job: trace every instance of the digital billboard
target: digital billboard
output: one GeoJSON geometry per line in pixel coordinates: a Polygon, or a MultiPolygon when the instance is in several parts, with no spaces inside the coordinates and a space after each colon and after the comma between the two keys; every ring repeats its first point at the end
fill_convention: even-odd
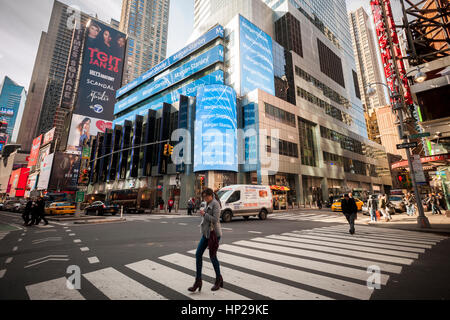
{"type": "Polygon", "coordinates": [[[52,168],[54,160],[54,154],[55,153],[48,155],[42,160],[40,167],[40,173],[38,181],[37,190],[47,190],[50,178],[52,172],[52,168]]]}
{"type": "Polygon", "coordinates": [[[6,116],[10,117],[14,116],[14,109],[4,107],[0,107],[0,116],[6,116]]]}
{"type": "Polygon", "coordinates": [[[141,76],[117,91],[117,97],[121,96],[157,74],[162,72],[168,68],[210,42],[215,39],[219,37],[224,38],[224,29],[222,26],[218,25],[199,38],[198,39],[170,57],[146,72],[141,76]]]}
{"type": "Polygon", "coordinates": [[[243,17],[239,15],[240,43],[240,51],[241,97],[256,89],[260,89],[272,95],[275,95],[274,73],[273,58],[273,49],[272,38],[249,21],[243,17]]]}
{"type": "Polygon", "coordinates": [[[34,139],[33,141],[31,150],[29,158],[28,167],[31,167],[36,165],[38,161],[39,157],[39,152],[42,140],[43,135],[40,135],[40,136],[34,139]]]}
{"type": "Polygon", "coordinates": [[[71,126],[67,146],[67,152],[72,153],[81,154],[85,142],[88,142],[91,136],[96,136],[99,132],[104,133],[108,129],[112,129],[112,122],[99,119],[95,118],[88,117],[81,115],[73,114],[72,119],[71,126]]]}
{"type": "Polygon", "coordinates": [[[54,128],[48,132],[44,135],[42,144],[43,146],[53,141],[55,132],[56,130],[56,128],[54,128]]]}
{"type": "Polygon", "coordinates": [[[215,170],[222,171],[229,171],[238,172],[237,131],[237,119],[236,94],[233,88],[223,85],[209,85],[198,88],[197,97],[194,143],[194,172],[215,170]]]}
{"type": "Polygon", "coordinates": [[[222,45],[219,45],[183,65],[169,73],[161,77],[157,78],[151,83],[137,92],[124,99],[116,104],[114,113],[117,114],[142,101],[168,88],[177,83],[202,70],[218,62],[224,62],[224,50],[222,45]]]}
{"type": "Polygon", "coordinates": [[[49,190],[64,191],[72,191],[77,189],[79,172],[80,166],[80,162],[81,156],[79,155],[64,153],[56,153],[54,160],[53,170],[50,181],[48,187],[49,190]]]}
{"type": "Polygon", "coordinates": [[[80,81],[77,100],[75,106],[74,113],[95,118],[112,121],[114,112],[114,106],[116,102],[116,91],[120,88],[122,80],[126,45],[126,35],[118,31],[99,22],[91,20],[90,24],[86,27],[85,43],[80,81]]]}

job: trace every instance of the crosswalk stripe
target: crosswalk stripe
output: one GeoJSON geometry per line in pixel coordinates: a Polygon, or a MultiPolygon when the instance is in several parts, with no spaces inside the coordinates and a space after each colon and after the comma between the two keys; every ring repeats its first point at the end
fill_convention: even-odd
{"type": "Polygon", "coordinates": [[[298,214],[279,214],[281,215],[273,216],[275,218],[281,218],[279,219],[288,218],[297,218],[301,216],[306,217],[311,216],[315,216],[312,214],[306,214],[302,215],[298,214]]]}
{"type": "Polygon", "coordinates": [[[373,248],[365,246],[357,245],[342,244],[334,242],[329,241],[329,239],[319,240],[306,239],[300,238],[283,236],[271,235],[266,238],[272,239],[281,240],[289,242],[292,242],[304,244],[310,244],[322,246],[326,246],[330,248],[334,247],[339,248],[353,250],[358,250],[364,252],[368,252],[408,258],[417,259],[420,255],[416,253],[402,252],[394,250],[389,250],[381,248],[373,248]]]}
{"type": "MultiPolygon", "coordinates": [[[[278,262],[321,272],[343,276],[349,278],[366,281],[368,277],[367,270],[363,270],[350,267],[346,267],[330,263],[320,262],[302,258],[292,257],[275,253],[271,253],[259,250],[245,248],[232,245],[225,245],[220,248],[223,250],[258,258],[278,262]]],[[[383,275],[381,281],[384,286],[387,282],[389,276],[383,275]]]]}
{"type": "Polygon", "coordinates": [[[26,286],[26,290],[30,300],[86,300],[77,290],[71,290],[67,288],[67,279],[63,277],[64,278],[55,279],[50,281],[42,282],[37,284],[26,286]]]}
{"type": "MultiPolygon", "coordinates": [[[[189,293],[187,289],[194,283],[195,277],[152,261],[148,260],[144,260],[139,262],[125,266],[153,280],[194,300],[249,300],[248,298],[225,289],[222,289],[215,292],[210,291],[208,288],[200,293],[189,293]]],[[[213,284],[203,280],[203,286],[212,286],[213,284]]]]}
{"type": "MultiPolygon", "coordinates": [[[[256,260],[228,254],[221,252],[219,258],[221,262],[252,270],[302,284],[339,294],[358,299],[367,300],[371,297],[372,292],[366,285],[362,285],[343,280],[333,278],[308,272],[298,270],[273,264],[256,260]]],[[[228,245],[223,245],[222,248],[227,248],[228,245]]]]}
{"type": "MultiPolygon", "coordinates": [[[[383,263],[357,258],[345,257],[333,254],[325,253],[297,248],[291,248],[270,244],[258,243],[244,240],[233,243],[236,245],[248,247],[257,249],[264,250],[272,251],[278,253],[283,253],[305,257],[318,259],[329,262],[333,262],[340,263],[353,266],[361,267],[365,269],[373,265],[377,265],[385,272],[397,274],[401,274],[402,267],[395,265],[383,263]]],[[[224,245],[220,246],[220,250],[222,249],[224,245]]]]}
{"type": "MultiPolygon", "coordinates": [[[[436,241],[440,241],[446,239],[446,237],[433,236],[429,235],[425,235],[408,231],[406,232],[401,230],[395,229],[389,229],[389,230],[381,228],[368,227],[363,225],[357,225],[359,231],[380,235],[393,235],[408,238],[420,240],[436,241]]],[[[329,228],[332,230],[334,229],[339,230],[345,230],[345,227],[341,226],[334,226],[329,228]]]]}
{"type": "Polygon", "coordinates": [[[310,235],[304,234],[304,235],[292,233],[285,233],[281,236],[287,236],[296,238],[307,239],[321,240],[332,241],[338,243],[355,244],[362,245],[367,247],[371,247],[389,249],[400,250],[409,252],[424,253],[425,249],[405,247],[403,246],[383,244],[381,245],[378,243],[361,243],[361,241],[357,240],[335,239],[323,236],[317,235],[310,235]]]}
{"type": "Polygon", "coordinates": [[[420,245],[431,246],[436,244],[436,242],[422,241],[416,240],[412,240],[397,238],[391,238],[386,236],[374,235],[369,235],[363,234],[359,232],[353,236],[349,236],[348,232],[341,232],[325,230],[310,230],[308,231],[292,231],[299,234],[306,233],[312,233],[310,232],[318,233],[333,237],[335,236],[342,237],[348,237],[360,239],[364,241],[382,241],[385,243],[392,243],[394,242],[398,244],[416,245],[420,245]]]}
{"type": "MultiPolygon", "coordinates": [[[[400,240],[415,241],[419,243],[424,243],[435,244],[440,241],[438,240],[433,240],[425,239],[397,234],[399,235],[393,234],[383,233],[369,232],[362,230],[359,227],[361,226],[356,226],[356,230],[357,234],[367,236],[375,236],[379,238],[390,239],[393,241],[398,240],[400,240]]],[[[347,234],[348,236],[348,227],[347,225],[345,229],[325,229],[324,231],[330,232],[334,232],[338,234],[347,234]]]]}
{"type": "MultiPolygon", "coordinates": [[[[371,238],[360,236],[359,234],[351,236],[349,235],[339,235],[331,233],[328,233],[324,231],[312,231],[310,232],[303,232],[293,233],[291,234],[304,235],[310,235],[325,236],[329,238],[334,241],[334,239],[341,239],[345,240],[348,239],[352,240],[357,239],[364,245],[369,244],[377,244],[381,246],[385,244],[392,244],[392,241],[381,239],[375,237],[371,238]]],[[[403,241],[399,241],[395,243],[404,247],[411,247],[429,249],[433,248],[431,244],[426,244],[416,243],[403,241]]]]}
{"type": "Polygon", "coordinates": [[[295,243],[287,241],[278,240],[262,238],[256,238],[251,240],[258,241],[266,243],[277,244],[283,246],[308,249],[340,254],[357,257],[383,261],[391,263],[395,263],[399,264],[410,265],[413,263],[414,259],[409,259],[384,255],[369,253],[337,248],[330,248],[326,246],[315,245],[295,243]]]}
{"type": "Polygon", "coordinates": [[[126,276],[120,272],[112,268],[108,268],[82,275],[106,296],[112,300],[167,300],[167,299],[150,289],[136,281],[126,276]]]}
{"type": "MultiPolygon", "coordinates": [[[[244,288],[249,291],[255,292],[259,294],[275,300],[330,300],[330,298],[291,286],[253,275],[222,266],[221,267],[221,272],[226,275],[225,278],[225,282],[240,287],[244,288]]],[[[195,258],[190,257],[179,254],[174,254],[159,258],[160,259],[185,268],[190,269],[195,263],[195,258]]],[[[215,272],[212,266],[208,264],[204,264],[203,271],[204,274],[211,277],[215,277],[215,272]]]]}
{"type": "Polygon", "coordinates": [[[1,271],[0,269],[0,278],[1,280],[4,276],[6,272],[6,269],[2,269],[1,271]]]}

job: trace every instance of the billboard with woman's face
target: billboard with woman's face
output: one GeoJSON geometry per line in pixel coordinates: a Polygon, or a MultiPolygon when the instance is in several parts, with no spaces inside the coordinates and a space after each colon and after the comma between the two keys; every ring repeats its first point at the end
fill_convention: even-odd
{"type": "Polygon", "coordinates": [[[91,20],[86,29],[85,44],[78,95],[76,102],[74,113],[90,117],[111,121],[113,120],[114,106],[116,102],[116,92],[121,86],[124,64],[126,45],[126,35],[106,25],[96,21],[91,20]]]}
{"type": "Polygon", "coordinates": [[[67,145],[67,152],[72,153],[81,154],[83,147],[83,145],[89,141],[90,136],[96,136],[99,132],[104,133],[108,129],[112,129],[112,122],[106,121],[99,119],[95,118],[87,117],[83,115],[78,115],[74,114],[72,118],[71,127],[67,145]]]}

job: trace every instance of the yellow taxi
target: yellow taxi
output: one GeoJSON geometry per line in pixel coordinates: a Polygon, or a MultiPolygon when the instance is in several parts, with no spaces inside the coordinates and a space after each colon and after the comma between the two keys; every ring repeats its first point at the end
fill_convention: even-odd
{"type": "MultiPolygon", "coordinates": [[[[341,201],[344,199],[339,199],[341,200],[337,200],[332,204],[331,208],[333,212],[342,212],[341,203],[341,201]]],[[[362,211],[362,208],[364,204],[362,201],[356,198],[353,200],[355,200],[357,207],[358,211],[362,211]]]]}
{"type": "Polygon", "coordinates": [[[76,210],[76,206],[70,203],[62,202],[55,202],[51,204],[46,208],[45,207],[45,211],[47,215],[60,215],[71,214],[75,214],[76,210]]]}

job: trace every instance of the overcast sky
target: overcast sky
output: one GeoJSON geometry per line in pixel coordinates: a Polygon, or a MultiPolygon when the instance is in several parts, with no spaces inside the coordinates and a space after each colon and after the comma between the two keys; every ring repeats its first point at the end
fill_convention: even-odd
{"type": "MultiPolygon", "coordinates": [[[[29,84],[42,31],[47,31],[52,8],[53,0],[0,0],[0,83],[6,74],[28,90],[29,84]]],[[[193,0],[171,0],[169,26],[168,55],[170,55],[183,47],[193,28],[193,0]]],[[[98,14],[99,19],[109,22],[110,18],[120,20],[121,6],[122,0],[62,0],[62,2],[79,6],[86,13],[98,14]]],[[[362,6],[369,10],[369,0],[346,0],[348,10],[354,10],[362,6]]]]}

